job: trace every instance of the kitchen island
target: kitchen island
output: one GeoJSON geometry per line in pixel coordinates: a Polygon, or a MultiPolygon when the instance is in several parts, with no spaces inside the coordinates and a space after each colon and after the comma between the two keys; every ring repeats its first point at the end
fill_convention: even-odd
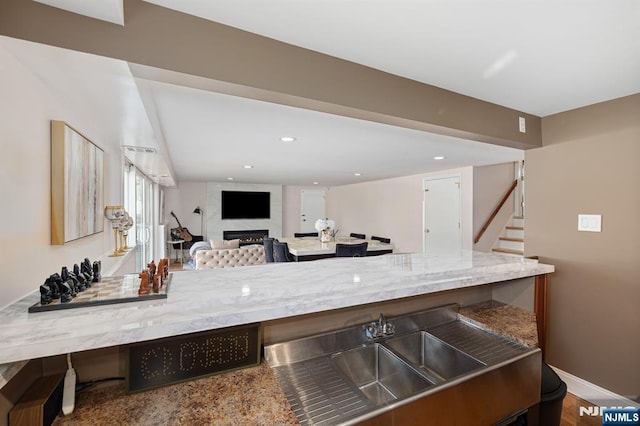
{"type": "Polygon", "coordinates": [[[381,302],[434,294],[553,273],[553,266],[539,263],[535,260],[468,251],[451,251],[432,255],[424,254],[390,255],[360,258],[336,258],[310,262],[269,264],[258,266],[174,273],[168,299],[52,312],[27,313],[27,308],[37,302],[40,295],[36,292],[0,311],[0,364],[138,342],[256,322],[263,322],[330,311],[381,302]]]}
{"type": "MultiPolygon", "coordinates": [[[[532,288],[545,280],[546,274],[553,272],[553,266],[539,263],[535,260],[467,251],[452,251],[435,254],[397,254],[359,258],[337,258],[298,263],[276,263],[246,267],[173,273],[168,299],[28,314],[28,308],[40,299],[37,291],[0,311],[0,363],[4,364],[3,380],[12,380],[5,373],[18,370],[25,360],[103,348],[113,348],[126,351],[129,344],[176,336],[187,337],[194,333],[259,322],[263,328],[262,342],[266,344],[371,321],[382,312],[389,317],[442,304],[456,302],[463,306],[491,299],[533,311],[534,303],[532,288]]],[[[244,395],[243,388],[272,374],[271,370],[259,366],[146,391],[135,395],[162,395],[180,400],[181,396],[195,400],[193,407],[184,400],[165,414],[172,416],[184,408],[208,416],[211,409],[219,414],[228,399],[236,411],[260,405],[265,393],[255,399],[233,398],[231,390],[213,406],[195,401],[209,393],[207,389],[227,389],[219,380],[232,380],[234,390],[244,395]],[[212,386],[198,387],[204,380],[212,386]],[[173,393],[186,388],[187,394],[173,393]]],[[[281,424],[288,424],[289,410],[276,410],[286,417],[281,424]]],[[[136,400],[126,397],[123,401],[128,410],[136,400]]],[[[100,416],[92,424],[113,424],[100,416]]],[[[124,386],[119,386],[117,399],[124,398],[124,386]]],[[[87,409],[79,397],[77,410],[87,409]]],[[[112,408],[106,407],[99,415],[107,416],[112,408]]],[[[231,421],[222,424],[236,424],[232,413],[231,421]]],[[[91,419],[93,415],[81,416],[91,419]]]]}
{"type": "MultiPolygon", "coordinates": [[[[59,415],[53,425],[60,426],[131,424],[142,426],[196,424],[236,425],[240,424],[263,425],[295,425],[299,424],[272,370],[264,362],[258,366],[152,390],[142,393],[128,395],[123,385],[86,391],[79,394],[74,413],[68,416],[59,415]]],[[[524,310],[489,301],[462,308],[459,314],[488,330],[502,330],[502,335],[534,348],[537,344],[535,316],[524,310]]]]}

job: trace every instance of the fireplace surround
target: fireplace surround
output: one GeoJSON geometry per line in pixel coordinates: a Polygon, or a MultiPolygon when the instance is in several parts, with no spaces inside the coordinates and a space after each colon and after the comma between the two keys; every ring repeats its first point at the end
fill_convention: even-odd
{"type": "Polygon", "coordinates": [[[226,240],[240,239],[239,245],[242,246],[252,244],[263,244],[263,238],[269,236],[269,229],[260,229],[258,230],[227,230],[223,231],[223,239],[226,240]]]}
{"type": "Polygon", "coordinates": [[[283,235],[282,225],[283,213],[282,208],[283,196],[282,185],[252,184],[247,183],[225,182],[207,182],[206,186],[207,194],[206,209],[205,207],[206,217],[207,240],[220,240],[224,239],[223,230],[233,231],[248,230],[268,230],[268,236],[279,238],[283,235]],[[222,197],[221,193],[228,190],[233,191],[253,191],[270,192],[270,219],[222,219],[222,213],[221,209],[222,197]]]}

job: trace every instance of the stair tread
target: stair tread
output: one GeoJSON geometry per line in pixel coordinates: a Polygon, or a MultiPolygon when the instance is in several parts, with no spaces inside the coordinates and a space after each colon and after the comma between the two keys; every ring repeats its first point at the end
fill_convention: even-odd
{"type": "Polygon", "coordinates": [[[516,242],[520,242],[524,243],[524,239],[522,238],[504,237],[499,237],[499,240],[506,241],[516,242]]]}
{"type": "Polygon", "coordinates": [[[515,230],[524,230],[524,227],[516,226],[506,226],[506,229],[515,230]]]}
{"type": "Polygon", "coordinates": [[[503,248],[493,248],[492,251],[496,252],[513,254],[518,255],[524,255],[524,252],[520,250],[516,250],[503,248]]]}

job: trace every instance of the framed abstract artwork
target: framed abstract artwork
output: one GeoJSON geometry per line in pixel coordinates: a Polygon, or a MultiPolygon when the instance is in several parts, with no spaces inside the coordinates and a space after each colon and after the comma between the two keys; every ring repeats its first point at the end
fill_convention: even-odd
{"type": "Polygon", "coordinates": [[[62,121],[51,121],[51,245],[59,245],[104,231],[104,219],[103,215],[104,205],[103,196],[104,186],[104,152],[96,145],[62,121]]]}

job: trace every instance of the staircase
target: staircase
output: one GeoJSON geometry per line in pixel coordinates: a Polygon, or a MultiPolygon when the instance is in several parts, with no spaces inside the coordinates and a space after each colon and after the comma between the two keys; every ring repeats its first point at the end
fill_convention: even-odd
{"type": "Polygon", "coordinates": [[[494,252],[520,257],[524,256],[524,218],[514,216],[510,225],[507,225],[498,239],[492,250],[494,252]]]}

